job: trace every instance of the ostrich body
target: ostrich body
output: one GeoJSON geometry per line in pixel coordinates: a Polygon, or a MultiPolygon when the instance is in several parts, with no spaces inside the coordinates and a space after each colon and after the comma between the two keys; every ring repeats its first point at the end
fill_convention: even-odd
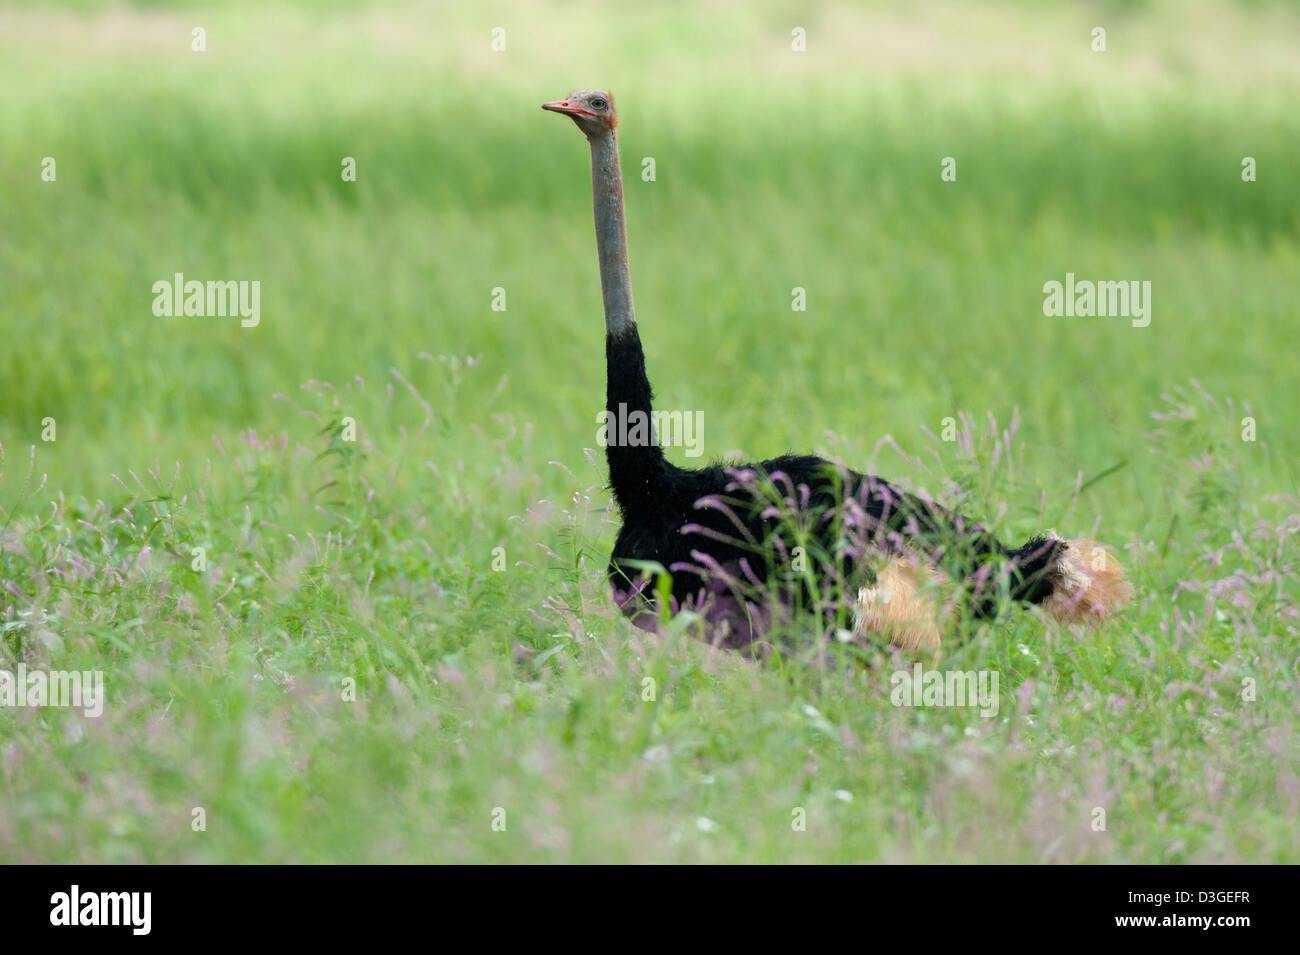
{"type": "MultiPolygon", "coordinates": [[[[652,562],[671,571],[673,609],[694,607],[721,627],[724,644],[743,647],[765,631],[771,613],[751,597],[763,580],[784,577],[786,604],[813,605],[832,578],[853,594],[853,631],[877,633],[904,649],[937,650],[946,609],[930,598],[925,584],[934,579],[961,584],[966,611],[981,617],[994,613],[1000,592],[1024,603],[1039,604],[1062,622],[1101,621],[1132,595],[1117,562],[1095,543],[1041,536],[1010,550],[979,526],[874,476],[861,474],[814,456],[788,455],[748,465],[682,469],[667,460],[653,435],[647,440],[605,443],[610,485],[623,520],[608,568],[615,601],[641,625],[654,616],[643,565],[652,562]],[[799,573],[797,546],[816,554],[811,571],[799,573]],[[791,531],[797,514],[810,515],[801,534],[791,531]]],[[[605,90],[582,90],[542,108],[569,116],[590,142],[595,226],[606,330],[606,409],[615,420],[638,411],[651,421],[652,396],[633,306],[614,100],[605,90]]]]}

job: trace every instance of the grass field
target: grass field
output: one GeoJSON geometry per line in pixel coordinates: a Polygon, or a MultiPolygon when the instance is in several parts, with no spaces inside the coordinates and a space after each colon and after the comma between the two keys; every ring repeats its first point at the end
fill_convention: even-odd
{"type": "Polygon", "coordinates": [[[0,5],[0,669],[103,670],[104,714],[0,706],[0,861],[1300,862],[1297,406],[1300,250],[1300,10],[1266,3],[1039,4],[720,4],[0,5]],[[761,666],[698,641],[685,619],[649,636],[614,613],[601,578],[615,531],[596,434],[605,367],[585,143],[539,103],[591,85],[618,94],[634,286],[650,375],[663,407],[703,410],[705,459],[811,450],[905,481],[988,519],[1009,542],[1049,527],[1106,541],[1125,558],[1138,598],[1099,633],[1064,631],[1021,609],[954,634],[937,667],[998,673],[1000,711],[891,705],[889,674],[912,661],[884,654],[849,680],[794,659],[761,666]],[[1044,282],[1079,279],[1151,281],[1151,322],[1044,316],[1044,282]],[[153,283],[186,278],[260,281],[260,320],[155,316],[153,283]]]}

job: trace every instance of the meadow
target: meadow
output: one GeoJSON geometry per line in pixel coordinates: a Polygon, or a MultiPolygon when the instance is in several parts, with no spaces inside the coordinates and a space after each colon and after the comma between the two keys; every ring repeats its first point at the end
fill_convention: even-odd
{"type": "Polygon", "coordinates": [[[0,12],[0,668],[103,671],[105,711],[0,706],[0,862],[1300,862],[1297,341],[1300,262],[1300,10],[1261,2],[821,4],[548,3],[7,4],[0,12]],[[1138,591],[1132,607],[1099,631],[1061,629],[1023,608],[955,629],[935,667],[998,673],[999,711],[893,705],[889,675],[915,662],[880,647],[850,675],[791,656],[763,664],[709,647],[685,618],[649,635],[616,614],[603,577],[616,526],[596,437],[605,370],[587,151],[572,124],[537,108],[577,87],[617,94],[637,314],[660,407],[702,410],[706,460],[812,451],[909,483],[988,521],[1007,542],[1050,527],[1113,545],[1138,591]],[[1045,316],[1043,285],[1066,277],[1151,282],[1151,320],[1045,316]],[[187,278],[260,281],[260,322],[153,314],[154,282],[187,278]]]}

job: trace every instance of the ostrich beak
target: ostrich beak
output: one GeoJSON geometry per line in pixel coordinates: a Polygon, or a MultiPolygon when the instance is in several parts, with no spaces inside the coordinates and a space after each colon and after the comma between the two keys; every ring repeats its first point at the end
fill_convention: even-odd
{"type": "Polygon", "coordinates": [[[595,114],[581,105],[565,100],[563,101],[555,101],[542,104],[542,109],[556,112],[572,116],[595,116],[595,114]]]}

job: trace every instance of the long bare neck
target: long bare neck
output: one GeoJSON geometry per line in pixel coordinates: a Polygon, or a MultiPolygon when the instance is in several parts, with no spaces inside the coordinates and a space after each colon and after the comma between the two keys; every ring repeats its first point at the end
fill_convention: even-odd
{"type": "Polygon", "coordinates": [[[606,451],[612,489],[625,519],[645,519],[665,498],[665,483],[676,469],[667,462],[654,435],[652,420],[653,393],[646,374],[644,356],[635,319],[628,258],[621,173],[615,132],[611,130],[605,135],[591,139],[594,215],[605,318],[607,371],[606,406],[610,428],[606,451]]]}
{"type": "Polygon", "coordinates": [[[607,334],[614,338],[621,338],[636,327],[629,266],[621,172],[616,133],[612,128],[606,134],[591,139],[593,198],[596,236],[607,334]]]}

